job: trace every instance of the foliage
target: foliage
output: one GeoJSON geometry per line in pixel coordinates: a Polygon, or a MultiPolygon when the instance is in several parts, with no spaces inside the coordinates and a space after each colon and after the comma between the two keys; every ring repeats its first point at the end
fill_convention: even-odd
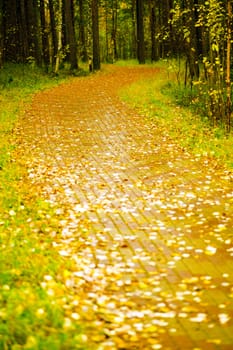
{"type": "Polygon", "coordinates": [[[0,287],[1,291],[0,300],[0,349],[51,349],[55,350],[62,349],[85,349],[85,345],[81,344],[81,326],[70,321],[69,316],[65,311],[65,289],[61,285],[58,277],[64,268],[64,262],[57,252],[51,249],[51,239],[46,235],[47,225],[54,230],[59,230],[59,226],[54,217],[53,210],[45,201],[36,199],[28,190],[28,185],[25,181],[25,168],[20,161],[14,162],[16,150],[12,130],[17,124],[17,119],[30,99],[33,92],[56,85],[62,81],[59,77],[50,78],[38,69],[30,66],[7,65],[1,70],[0,83],[2,88],[0,95],[1,104],[0,125],[0,287]]]}
{"type": "Polygon", "coordinates": [[[159,62],[161,69],[160,77],[155,80],[151,79],[141,81],[136,83],[121,92],[122,98],[140,109],[143,114],[163,125],[164,129],[175,139],[178,139],[182,147],[187,147],[195,154],[199,156],[206,156],[214,161],[216,160],[229,168],[233,168],[233,159],[232,155],[233,139],[231,135],[226,136],[223,129],[219,127],[212,128],[206,113],[206,107],[203,100],[200,99],[199,90],[184,88],[177,84],[176,75],[168,72],[166,68],[168,62],[159,62]]]}
{"type": "Polygon", "coordinates": [[[223,1],[211,0],[189,0],[185,2],[181,0],[168,1],[148,0],[104,0],[99,2],[92,0],[85,1],[63,0],[42,0],[37,2],[22,0],[19,8],[13,0],[4,0],[0,5],[0,53],[0,66],[9,61],[18,62],[30,62],[43,67],[47,71],[51,70],[57,73],[64,63],[69,65],[70,69],[76,73],[80,71],[78,61],[86,62],[90,60],[90,70],[99,70],[101,61],[114,63],[117,59],[132,59],[137,58],[142,64],[148,60],[155,61],[161,58],[175,57],[179,60],[185,57],[185,73],[183,79],[184,85],[193,89],[194,83],[199,89],[199,93],[205,101],[208,116],[213,127],[221,125],[225,127],[227,134],[230,130],[231,124],[231,81],[230,77],[232,32],[232,0],[223,1]]]}
{"type": "MultiPolygon", "coordinates": [[[[183,53],[186,58],[186,69],[189,69],[190,88],[192,89],[194,83],[198,90],[200,97],[204,101],[208,117],[213,127],[224,126],[229,133],[230,128],[231,110],[231,103],[227,100],[226,96],[231,94],[231,83],[227,76],[230,75],[226,67],[230,65],[230,53],[231,23],[232,17],[230,1],[228,8],[225,3],[226,2],[213,0],[203,2],[190,0],[189,3],[194,5],[187,8],[183,8],[183,4],[179,1],[175,1],[176,4],[172,10],[172,17],[171,24],[173,27],[177,40],[180,54],[182,54],[181,43],[186,48],[186,52],[183,53]],[[230,45],[227,46],[227,40],[230,45]],[[226,83],[228,79],[228,88],[226,83]]],[[[186,71],[184,83],[187,85],[187,80],[188,72],[186,71]]]]}

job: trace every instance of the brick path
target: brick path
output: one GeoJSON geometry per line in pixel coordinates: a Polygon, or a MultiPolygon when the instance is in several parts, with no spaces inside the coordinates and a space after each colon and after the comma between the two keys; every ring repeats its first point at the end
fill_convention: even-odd
{"type": "Polygon", "coordinates": [[[56,237],[54,246],[65,259],[70,259],[73,266],[65,283],[74,313],[79,322],[88,323],[87,332],[89,349],[130,349],[134,350],[163,349],[233,349],[233,264],[232,260],[233,252],[233,187],[225,171],[212,168],[208,160],[193,159],[188,152],[181,150],[160,126],[149,122],[118,99],[116,90],[138,79],[158,74],[155,69],[137,68],[116,68],[84,78],[77,78],[64,85],[36,95],[32,105],[22,121],[22,128],[24,156],[28,164],[29,178],[39,193],[56,206],[56,213],[60,221],[61,233],[53,233],[56,237]],[[82,303],[75,302],[75,295],[82,293],[82,303]]]}

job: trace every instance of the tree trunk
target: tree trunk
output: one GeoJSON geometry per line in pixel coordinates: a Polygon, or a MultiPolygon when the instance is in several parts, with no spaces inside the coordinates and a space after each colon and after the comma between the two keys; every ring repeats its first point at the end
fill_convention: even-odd
{"type": "Polygon", "coordinates": [[[111,38],[111,42],[113,49],[113,55],[112,59],[113,61],[118,58],[117,49],[117,0],[113,0],[112,3],[112,27],[111,38]]]}
{"type": "Polygon", "coordinates": [[[77,44],[75,34],[74,21],[73,0],[64,0],[65,20],[67,39],[67,43],[69,47],[69,55],[70,65],[71,65],[70,69],[73,70],[78,68],[77,53],[77,44]]]}
{"type": "Polygon", "coordinates": [[[4,49],[4,38],[3,21],[3,0],[0,0],[0,69],[1,69],[3,65],[4,55],[3,53],[4,49]]]}
{"type": "Polygon", "coordinates": [[[158,51],[156,43],[156,13],[155,2],[154,0],[150,0],[149,2],[150,20],[150,28],[151,46],[151,61],[157,61],[158,59],[158,51]]]}
{"type": "Polygon", "coordinates": [[[145,52],[144,33],[144,1],[142,0],[136,0],[136,8],[137,28],[137,55],[139,63],[140,64],[144,64],[145,62],[145,52]]]}
{"type": "Polygon", "coordinates": [[[45,5],[44,0],[40,0],[40,16],[41,24],[42,48],[42,54],[43,62],[45,66],[46,70],[48,70],[49,65],[50,61],[49,52],[49,41],[47,25],[46,20],[45,5]]]}
{"type": "Polygon", "coordinates": [[[92,19],[92,25],[93,45],[93,69],[96,70],[100,70],[100,55],[99,36],[99,23],[98,4],[98,0],[93,0],[91,1],[92,19]]]}
{"type": "Polygon", "coordinates": [[[231,0],[227,0],[227,46],[226,73],[226,90],[227,94],[226,107],[226,132],[228,133],[230,132],[231,124],[232,103],[231,100],[231,37],[232,29],[231,31],[232,17],[232,9],[231,0]]]}
{"type": "Polygon", "coordinates": [[[87,62],[88,60],[88,55],[86,43],[86,37],[85,26],[85,22],[84,5],[83,0],[79,0],[79,12],[80,20],[79,24],[80,42],[80,54],[83,62],[87,62]]]}
{"type": "Polygon", "coordinates": [[[57,40],[57,48],[56,55],[55,70],[54,70],[56,74],[58,73],[60,64],[62,59],[61,57],[62,53],[62,19],[63,5],[62,0],[58,0],[58,11],[57,22],[58,20],[57,29],[57,36],[56,34],[57,40]]]}
{"type": "Polygon", "coordinates": [[[136,0],[132,0],[132,6],[131,10],[132,18],[132,35],[131,33],[132,39],[132,44],[131,53],[130,57],[134,59],[137,58],[137,31],[136,26],[137,28],[136,21],[136,0]]]}
{"type": "Polygon", "coordinates": [[[30,0],[24,3],[27,5],[27,26],[29,45],[29,52],[30,56],[29,59],[34,59],[37,65],[41,67],[41,53],[39,45],[39,34],[40,32],[38,27],[37,16],[38,7],[37,2],[36,0],[30,0]]]}
{"type": "Polygon", "coordinates": [[[19,49],[18,45],[19,39],[19,31],[17,13],[17,4],[16,0],[7,0],[9,1],[4,1],[4,9],[3,13],[4,19],[3,17],[4,25],[4,45],[5,57],[7,61],[11,61],[16,62],[19,60],[19,49]]]}
{"type": "MultiPolygon", "coordinates": [[[[55,20],[54,5],[53,0],[49,0],[49,4],[48,2],[49,7],[50,23],[51,39],[52,45],[51,43],[51,48],[52,54],[51,52],[52,58],[52,64],[53,68],[56,61],[56,57],[58,54],[58,41],[57,30],[55,20]]],[[[58,21],[59,16],[58,14],[57,19],[58,21]]]]}
{"type": "Polygon", "coordinates": [[[20,0],[20,39],[21,51],[22,61],[25,62],[30,55],[29,52],[29,44],[27,26],[27,17],[25,5],[25,0],[20,0]]]}

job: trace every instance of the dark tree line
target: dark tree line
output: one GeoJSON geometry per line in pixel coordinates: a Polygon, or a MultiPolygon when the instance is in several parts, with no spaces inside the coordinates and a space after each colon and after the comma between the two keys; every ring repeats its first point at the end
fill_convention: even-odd
{"type": "Polygon", "coordinates": [[[174,57],[185,61],[185,71],[184,84],[192,88],[196,86],[206,100],[209,116],[215,124],[222,122],[226,124],[226,129],[230,129],[231,101],[231,66],[232,18],[232,0],[85,0],[0,0],[0,67],[6,62],[14,62],[18,63],[33,62],[37,65],[56,72],[64,63],[68,63],[72,71],[79,68],[79,62],[91,59],[94,71],[100,69],[101,62],[113,62],[118,59],[126,59],[137,58],[142,65],[146,60],[155,61],[162,58],[174,57]]]}
{"type": "Polygon", "coordinates": [[[138,58],[139,62],[143,63],[147,60],[155,61],[161,58],[180,55],[186,57],[189,78],[192,80],[199,77],[200,64],[205,56],[212,62],[219,56],[226,62],[226,40],[231,26],[228,22],[232,4],[232,0],[166,0],[162,1],[158,0],[0,0],[0,33],[1,65],[6,61],[23,62],[34,60],[38,66],[44,65],[48,67],[54,65],[59,55],[60,62],[65,61],[70,63],[72,69],[78,68],[78,60],[88,61],[88,56],[92,56],[98,66],[97,60],[111,62],[120,59],[138,58]]]}

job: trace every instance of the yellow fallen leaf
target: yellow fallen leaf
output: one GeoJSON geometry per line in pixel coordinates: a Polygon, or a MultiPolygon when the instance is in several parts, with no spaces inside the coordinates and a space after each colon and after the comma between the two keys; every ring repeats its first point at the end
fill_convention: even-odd
{"type": "Polygon", "coordinates": [[[45,314],[45,310],[43,308],[39,308],[38,310],[37,308],[36,314],[37,318],[43,318],[45,314]]]}
{"type": "Polygon", "coordinates": [[[155,350],[157,350],[162,349],[162,345],[160,344],[154,344],[153,346],[152,344],[152,349],[155,350]]]}
{"type": "Polygon", "coordinates": [[[229,315],[225,313],[222,313],[218,315],[219,320],[221,324],[226,324],[230,319],[229,315]]]}
{"type": "Polygon", "coordinates": [[[71,315],[71,318],[75,320],[79,320],[80,319],[80,315],[77,313],[73,312],[71,315]]]}
{"type": "Polygon", "coordinates": [[[190,284],[194,284],[198,282],[199,278],[194,276],[193,277],[187,278],[183,280],[183,283],[190,284]]]}
{"type": "Polygon", "coordinates": [[[189,305],[191,306],[185,306],[182,308],[182,312],[189,313],[193,312],[197,312],[198,309],[196,307],[189,305]]]}
{"type": "Polygon", "coordinates": [[[221,339],[210,339],[206,341],[209,343],[218,345],[221,344],[222,340],[221,342],[221,339]]]}
{"type": "Polygon", "coordinates": [[[158,328],[154,325],[150,325],[148,328],[147,326],[145,330],[147,331],[145,332],[153,333],[157,332],[158,328]]]}
{"type": "Polygon", "coordinates": [[[71,328],[73,325],[72,320],[71,322],[70,318],[66,317],[63,324],[63,328],[71,328]]]}
{"type": "Polygon", "coordinates": [[[148,289],[148,285],[143,282],[139,282],[138,286],[139,286],[140,289],[148,289]]]}
{"type": "Polygon", "coordinates": [[[217,248],[212,246],[207,246],[205,250],[205,254],[210,256],[214,255],[217,251],[217,248]]]}
{"type": "Polygon", "coordinates": [[[194,317],[190,318],[190,319],[191,322],[195,322],[200,323],[206,321],[207,316],[206,315],[205,313],[199,313],[194,317]]]}

